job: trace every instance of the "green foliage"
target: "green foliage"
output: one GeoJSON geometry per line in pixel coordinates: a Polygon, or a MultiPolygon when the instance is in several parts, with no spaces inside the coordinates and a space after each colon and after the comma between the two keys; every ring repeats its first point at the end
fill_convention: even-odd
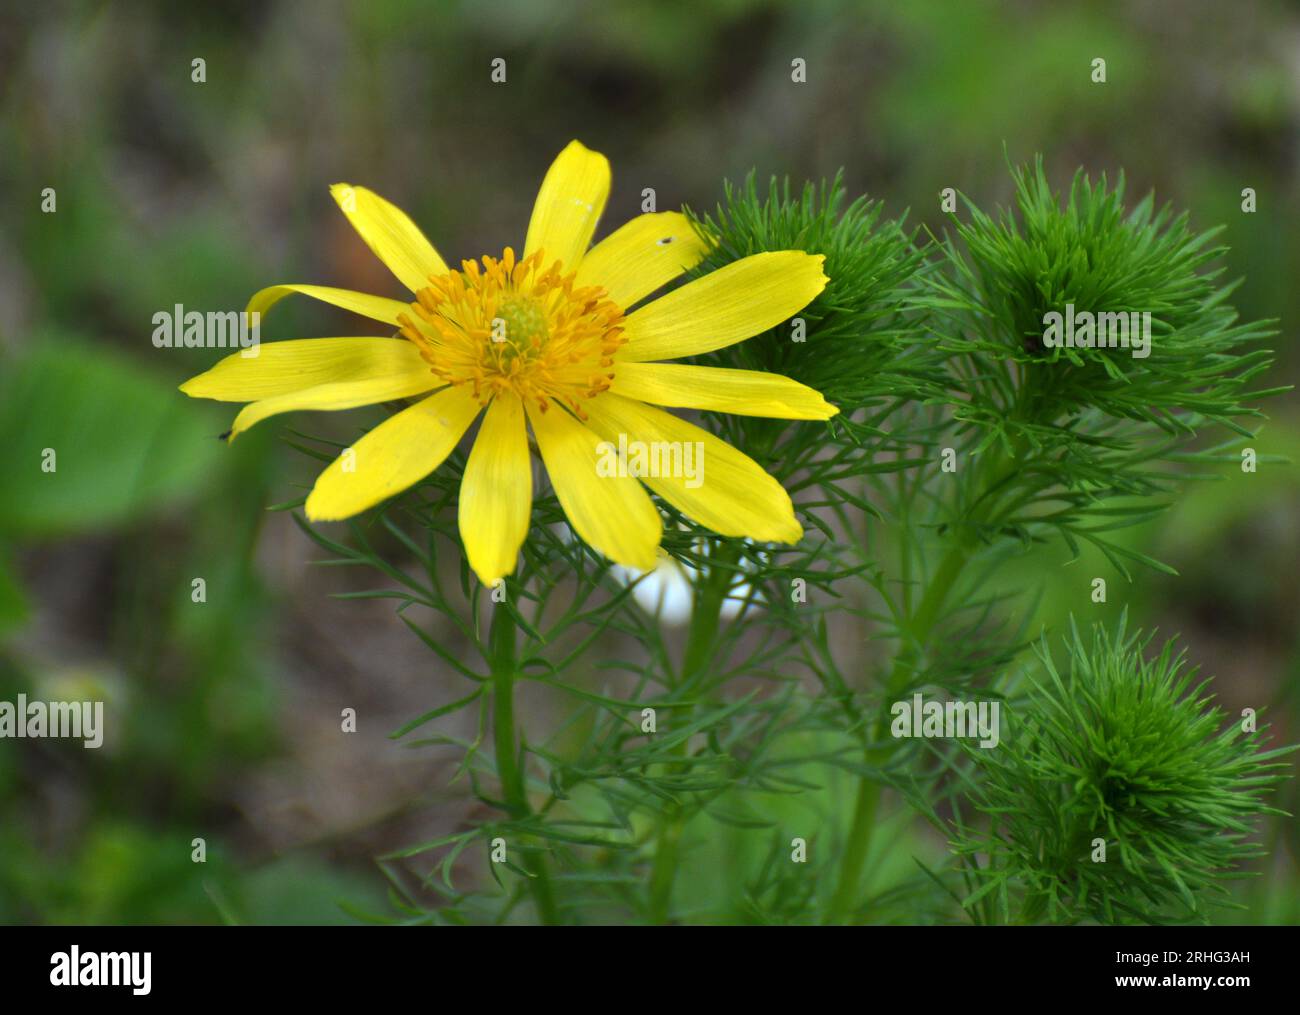
{"type": "Polygon", "coordinates": [[[977,468],[962,470],[963,483],[942,523],[963,530],[963,539],[985,543],[1007,535],[1027,543],[1054,531],[1078,554],[1081,543],[1094,544],[1127,577],[1126,560],[1160,568],[1160,563],[1112,538],[1111,532],[1149,519],[1191,467],[1222,461],[1252,433],[1237,420],[1261,415],[1251,402],[1284,389],[1250,391],[1248,384],[1270,365],[1271,354],[1252,345],[1272,333],[1267,322],[1238,324],[1236,311],[1226,302],[1235,286],[1217,286],[1219,249],[1208,246],[1216,230],[1193,235],[1186,216],[1155,209],[1150,196],[1126,213],[1122,183],[1112,189],[1077,172],[1065,202],[1050,188],[1040,159],[1030,168],[1015,169],[1016,209],[989,216],[967,199],[970,220],[941,245],[945,270],[928,274],[926,303],[934,313],[933,333],[949,364],[954,443],[977,461],[977,468]],[[1047,312],[1065,313],[1067,303],[1090,313],[1152,313],[1151,354],[1140,359],[1124,348],[1049,348],[1043,343],[1047,312]],[[1191,443],[1213,423],[1228,427],[1236,436],[1216,445],[1191,443]]]}
{"type": "MultiPolygon", "coordinates": [[[[1244,349],[1268,328],[1238,324],[1207,264],[1219,252],[1147,201],[1125,214],[1121,194],[1077,176],[1064,208],[1049,190],[1041,166],[1016,172],[1020,216],[972,214],[956,240],[922,248],[873,201],[846,202],[841,183],[728,187],[715,213],[694,221],[717,245],[696,276],[756,252],[796,248],[826,255],[827,288],[803,313],[803,342],[789,323],[701,359],[711,364],[781,372],[823,390],[843,411],[829,426],[704,413],[708,424],[783,479],[809,532],[797,548],[772,547],[712,535],[665,504],[664,550],[690,575],[694,609],[680,650],[634,599],[635,585],[572,535],[552,492],[539,490],[521,564],[500,599],[475,583],[459,551],[455,506],[465,455],[459,451],[414,490],[350,525],[346,541],[298,524],[333,556],[321,564],[368,567],[386,580],[347,597],[393,599],[411,631],[471,687],[393,731],[411,747],[452,749],[467,790],[485,809],[479,822],[384,857],[398,918],[412,923],[510,919],[530,895],[535,919],[798,923],[882,920],[1072,921],[1204,918],[1225,877],[1257,854],[1244,840],[1281,765],[1255,735],[1211,734],[1217,721],[1171,646],[1149,663],[1137,636],[1102,637],[1085,653],[1076,633],[1069,669],[1027,700],[1007,676],[1028,645],[1021,590],[994,584],[1016,553],[1056,532],[1073,551],[1089,542],[1126,575],[1126,561],[1169,570],[1111,530],[1154,518],[1184,465],[1216,456],[1183,448],[1202,429],[1254,413],[1245,384],[1267,366],[1267,353],[1244,349]],[[956,743],[892,740],[885,719],[895,699],[933,687],[1026,711],[1000,750],[968,752],[956,743]],[[1150,360],[1126,361],[1113,349],[1090,358],[1033,344],[1045,311],[1067,303],[1154,311],[1162,322],[1150,360]],[[842,624],[888,645],[866,677],[842,671],[833,644],[842,624]],[[722,895],[685,876],[688,853],[712,853],[724,839],[738,869],[722,895]],[[517,688],[548,692],[563,717],[538,739],[514,706],[517,688]],[[910,818],[961,831],[950,869],[919,845],[910,818]],[[459,868],[500,839],[513,844],[509,859],[485,867],[500,892],[465,884],[459,868]],[[787,842],[821,833],[836,845],[792,869],[787,842]],[[474,715],[472,739],[440,733],[437,726],[462,710],[474,715]],[[454,646],[413,618],[424,607],[459,633],[454,646]],[[1079,863],[1098,834],[1114,844],[1109,865],[1079,863]],[[943,446],[961,449],[957,472],[940,467],[943,446]],[[594,650],[617,639],[630,650],[601,658],[594,650]],[[658,714],[656,732],[640,727],[645,708],[658,714]]],[[[324,461],[334,454],[305,441],[295,446],[324,461]]]]}
{"type": "Polygon", "coordinates": [[[788,179],[770,178],[766,194],[760,193],[753,172],[739,186],[724,181],[724,197],[712,214],[691,215],[698,231],[713,245],[710,253],[691,273],[695,278],[754,253],[795,249],[825,256],[824,271],[829,280],[823,292],[798,314],[802,335],[791,321],[700,359],[712,365],[781,373],[817,389],[842,411],[824,430],[817,426],[789,427],[785,422],[712,413],[718,431],[783,478],[797,469],[807,485],[833,484],[839,477],[897,468],[898,463],[873,463],[873,454],[886,450],[902,456],[916,450],[915,434],[882,425],[909,403],[935,398],[944,390],[945,373],[938,351],[924,342],[914,298],[918,281],[928,266],[901,219],[885,218],[883,203],[862,197],[847,202],[842,176],[795,190],[788,179]],[[828,456],[814,453],[829,443],[836,450],[828,456]]]}
{"type": "MultiPolygon", "coordinates": [[[[499,603],[469,573],[461,557],[453,504],[464,456],[457,456],[413,491],[350,526],[347,541],[332,540],[294,515],[304,532],[332,555],[318,564],[369,568],[389,580],[379,587],[344,594],[349,598],[390,598],[413,633],[448,667],[471,685],[468,692],[395,729],[391,735],[414,749],[445,748],[459,755],[455,778],[494,815],[473,827],[395,851],[382,859],[395,906],[407,922],[484,920],[495,902],[490,894],[462,885],[455,872],[466,855],[483,856],[498,836],[514,844],[519,854],[501,866],[518,876],[493,919],[505,919],[555,866],[561,909],[548,916],[544,897],[536,897],[538,917],[573,922],[586,912],[630,909],[649,921],[665,918],[639,874],[663,825],[681,828],[697,819],[757,829],[771,827],[774,820],[744,803],[747,794],[793,794],[809,785],[789,772],[824,749],[790,750],[787,738],[817,726],[790,682],[814,607],[791,608],[787,570],[742,540],[671,538],[665,546],[697,569],[698,598],[684,656],[677,657],[669,634],[633,601],[634,583],[616,581],[607,563],[569,534],[554,496],[539,497],[523,561],[499,603]],[[517,755],[490,734],[516,689],[545,688],[564,705],[564,723],[543,741],[521,740],[517,755]],[[406,614],[422,606],[454,624],[464,647],[448,647],[406,614]],[[463,710],[472,710],[478,735],[469,741],[436,731],[435,723],[463,710]],[[772,683],[774,693],[726,699],[723,690],[739,679],[772,683]],[[624,657],[593,659],[593,648],[618,635],[636,647],[624,657]],[[516,770],[528,772],[529,798],[509,800],[508,786],[516,770]],[[640,725],[645,707],[658,713],[659,735],[646,736],[640,725]],[[738,616],[721,626],[717,616],[728,598],[741,604],[738,616]]],[[[814,588],[852,571],[818,575],[814,550],[791,551],[814,588]]],[[[306,443],[299,446],[314,457],[328,457],[306,443]]],[[[486,873],[501,879],[496,863],[486,873]]]]}
{"type": "Polygon", "coordinates": [[[19,581],[10,564],[4,557],[0,557],[0,638],[21,624],[28,614],[28,606],[19,581]]]}
{"type": "Polygon", "coordinates": [[[61,335],[37,345],[30,355],[4,366],[0,381],[0,432],[7,434],[9,451],[23,467],[14,469],[0,503],[0,534],[21,535],[81,532],[117,523],[144,510],[154,509],[194,488],[205,470],[211,468],[220,446],[208,439],[210,423],[177,401],[172,387],[117,356],[61,335]],[[46,448],[58,454],[51,470],[41,468],[46,448]]]}
{"type": "MultiPolygon", "coordinates": [[[[1298,440],[1294,415],[1278,398],[1262,431],[1254,390],[1293,381],[1298,361],[1289,341],[1264,379],[1266,316],[1295,320],[1299,192],[1289,138],[1300,100],[1269,42],[1295,35],[1296,12],[1269,4],[1248,20],[1206,4],[1174,33],[1145,31],[1176,5],[1006,5],[846,0],[835,13],[760,0],[626,6],[530,0],[483,6],[371,0],[306,33],[291,3],[244,4],[219,13],[155,2],[125,6],[14,4],[1,15],[0,178],[0,415],[7,463],[0,499],[0,697],[73,689],[105,698],[111,740],[101,752],[37,741],[0,740],[0,921],[17,922],[532,921],[531,877],[543,860],[563,922],[889,923],[1106,918],[1032,904],[1052,870],[1008,874],[1009,918],[993,892],[963,908],[982,882],[946,848],[955,825],[977,842],[991,818],[971,808],[985,776],[953,741],[892,741],[881,725],[892,700],[915,691],[1003,701],[1013,718],[1029,714],[1020,670],[1039,631],[1062,631],[1095,575],[1110,579],[1110,602],[1083,605],[1089,618],[1160,615],[1218,666],[1221,701],[1267,709],[1272,747],[1297,728],[1296,470],[1276,467],[1298,440]],[[610,155],[616,173],[606,225],[633,211],[638,188],[702,203],[723,172],[737,180],[707,220],[722,242],[706,269],[748,252],[794,246],[826,253],[831,286],[805,313],[805,344],[786,325],[701,361],[776,370],[822,389],[844,411],[825,425],[704,415],[703,424],[763,463],[791,492],[807,536],[793,549],[715,539],[665,505],[665,551],[686,568],[702,610],[690,628],[667,628],[636,605],[627,580],[574,539],[544,484],[509,603],[518,669],[513,748],[532,814],[506,800],[498,764],[492,621],[502,612],[463,566],[454,516],[462,454],[416,491],[349,526],[321,526],[323,567],[302,571],[305,538],[266,508],[314,471],[278,446],[275,422],[223,447],[230,412],[182,400],[174,385],[212,362],[210,350],[153,350],[147,322],[161,307],[230,307],[268,281],[305,281],[403,295],[336,212],[328,183],[362,181],[406,209],[450,262],[521,240],[537,178],[558,145],[575,136],[610,155]],[[1042,312],[1069,299],[1161,308],[1153,357],[1037,349],[1042,312]],[[418,780],[393,814],[356,806],[394,788],[370,719],[383,714],[418,780]],[[1131,181],[1154,184],[1196,223],[1107,184],[1122,160],[1131,181]],[[1049,152],[1008,186],[998,141],[1013,153],[1049,152]],[[337,708],[357,704],[363,732],[337,749],[337,708]],[[485,86],[484,44],[509,61],[509,86],[485,86]],[[935,197],[950,185],[972,196],[948,227],[935,197]],[[1260,473],[1243,477],[1234,426],[1251,432],[1260,473]],[[864,186],[913,212],[905,223],[873,201],[849,199],[864,186]],[[189,840],[200,829],[212,846],[206,867],[189,862],[189,840]],[[509,866],[486,860],[495,833],[511,840],[509,866]],[[787,69],[792,53],[807,58],[808,80],[792,88],[787,69]],[[330,814],[317,813],[303,785],[327,785],[330,814]],[[1087,81],[1093,55],[1107,56],[1108,83],[1087,81]],[[659,733],[640,732],[643,705],[658,708],[659,733]],[[192,55],[208,59],[207,83],[188,80],[192,55]],[[1070,182],[1076,159],[1108,178],[1070,182]],[[58,448],[60,473],[38,471],[47,446],[58,448]],[[792,838],[808,839],[807,864],[790,862],[792,838]],[[192,576],[207,579],[208,602],[190,602],[192,576]],[[1245,185],[1258,192],[1258,215],[1239,206],[1245,185]],[[941,449],[956,451],[956,473],[939,471],[941,449]],[[844,181],[804,186],[839,164],[844,181]],[[321,603],[321,584],[357,603],[321,603]]],[[[1125,919],[1206,918],[1224,886],[1247,911],[1218,910],[1213,920],[1300,922],[1300,822],[1241,814],[1270,858],[1232,860],[1230,870],[1268,876],[1192,891],[1195,917],[1171,880],[1159,906],[1138,892],[1125,919]]],[[[378,330],[304,298],[278,307],[264,340],[378,330]]],[[[380,412],[313,415],[328,459],[380,412]]],[[[1259,796],[1296,812],[1295,780],[1259,796]]],[[[1073,709],[1044,673],[1041,695],[1073,709]]]]}
{"type": "Polygon", "coordinates": [[[740,187],[724,181],[724,198],[713,213],[693,217],[695,227],[714,246],[692,273],[697,278],[742,258],[766,251],[797,250],[823,255],[828,286],[797,316],[806,323],[806,337],[796,339],[788,322],[715,354],[720,364],[785,374],[819,390],[835,404],[854,409],[875,405],[887,397],[921,399],[935,392],[935,357],[908,357],[918,344],[914,315],[908,316],[909,298],[925,261],[901,219],[885,218],[883,203],[861,196],[847,203],[842,177],[794,189],[789,179],[770,179],[766,193],[761,196],[752,172],[740,187]]]}
{"type": "MultiPolygon", "coordinates": [[[[1267,323],[1237,324],[1237,313],[1226,301],[1238,284],[1217,285],[1223,267],[1214,265],[1226,248],[1210,246],[1219,229],[1193,234],[1187,213],[1175,217],[1167,206],[1156,210],[1152,194],[1126,212],[1123,175],[1113,189],[1077,171],[1064,202],[1048,183],[1040,157],[1032,168],[1014,169],[1018,217],[1008,209],[990,217],[967,198],[970,221],[956,226],[967,255],[952,243],[946,245],[952,277],[932,276],[945,309],[961,311],[959,335],[948,335],[947,349],[975,360],[973,402],[961,418],[999,430],[1014,442],[1022,425],[1057,427],[1062,440],[1074,437],[1073,418],[1087,408],[1109,416],[1146,422],[1173,433],[1191,431],[1200,417],[1231,425],[1235,417],[1260,414],[1243,402],[1255,396],[1246,385],[1269,366],[1270,352],[1247,347],[1273,333],[1267,323]],[[1149,357],[1139,358],[1122,348],[1046,348],[1043,341],[1046,313],[1064,313],[1067,304],[1094,313],[1150,312],[1154,323],[1149,357]]],[[[1042,431],[1024,434],[1030,441],[1046,439],[1042,431]]]]}
{"type": "Polygon", "coordinates": [[[1038,651],[1047,679],[1036,683],[1022,714],[1016,711],[999,750],[974,750],[975,808],[989,817],[988,828],[960,835],[956,849],[969,863],[969,882],[976,886],[963,904],[983,920],[1072,922],[1089,919],[1107,923],[1207,921],[1210,904],[1227,899],[1226,880],[1237,875],[1239,865],[1262,852],[1250,839],[1254,819],[1276,811],[1263,798],[1290,766],[1278,759],[1295,748],[1261,751],[1262,735],[1213,706],[1202,681],[1171,640],[1149,657],[1150,635],[1126,634],[1124,620],[1113,634],[1097,624],[1089,645],[1075,626],[1066,642],[1068,664],[1059,672],[1046,643],[1038,651]],[[1098,862],[1097,840],[1105,841],[1105,860],[1098,862]]]}

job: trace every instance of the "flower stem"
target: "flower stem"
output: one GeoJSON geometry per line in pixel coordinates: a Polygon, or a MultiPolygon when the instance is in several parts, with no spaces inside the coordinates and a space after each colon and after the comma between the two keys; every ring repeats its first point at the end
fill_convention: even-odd
{"type": "MultiPolygon", "coordinates": [[[[721,617],[721,611],[730,590],[733,574],[731,567],[739,557],[732,547],[717,547],[715,559],[725,566],[713,566],[701,577],[697,586],[683,657],[679,687],[697,677],[709,662],[714,650],[721,617]]],[[[680,842],[686,819],[685,809],[679,804],[668,808],[658,833],[649,886],[649,917],[653,924],[667,923],[680,852],[680,842]]],[[[682,740],[676,749],[684,758],[689,750],[688,740],[682,740]]],[[[690,721],[690,710],[683,708],[678,713],[682,721],[690,721]]]]}
{"type": "MultiPolygon", "coordinates": [[[[976,544],[975,529],[998,514],[997,507],[986,500],[986,496],[996,492],[1022,468],[1021,459],[1026,451],[1024,440],[1016,438],[1009,452],[995,449],[981,458],[972,477],[971,488],[975,495],[969,516],[952,529],[955,539],[930,579],[920,603],[906,623],[904,639],[885,685],[886,702],[901,693],[914,670],[917,656],[924,648],[941,616],[950,592],[969,561],[976,544]]],[[[856,899],[876,817],[881,786],[865,775],[859,785],[853,816],[842,862],[839,881],[827,912],[826,922],[837,922],[850,912],[856,899]]],[[[882,709],[873,732],[869,726],[864,733],[866,762],[870,767],[888,758],[890,746],[871,748],[871,740],[884,741],[885,713],[882,709]]]]}
{"type": "MultiPolygon", "coordinates": [[[[951,547],[942,559],[908,625],[907,640],[900,648],[886,685],[886,699],[898,694],[913,669],[915,651],[923,647],[939,617],[950,590],[957,580],[969,559],[970,547],[963,541],[951,547]]],[[[859,782],[852,820],[841,864],[838,884],[827,911],[826,923],[835,923],[845,918],[856,902],[878,810],[881,784],[864,775],[859,782]]],[[[866,746],[864,759],[869,766],[886,759],[888,750],[866,746]]],[[[876,729],[865,734],[867,741],[883,739],[883,710],[876,729]]]]}
{"type": "Polygon", "coordinates": [[[859,781],[852,822],[841,864],[839,880],[827,912],[826,923],[839,922],[852,908],[857,897],[862,871],[868,851],[881,791],[880,784],[864,776],[859,781]]]}
{"type": "MultiPolygon", "coordinates": [[[[494,739],[497,769],[506,811],[515,822],[525,821],[532,813],[527,795],[524,772],[519,761],[514,713],[514,685],[516,677],[516,625],[510,610],[498,605],[494,610],[489,636],[489,645],[494,701],[494,739]]],[[[528,871],[530,887],[540,920],[547,925],[559,924],[558,911],[544,856],[540,853],[533,859],[524,861],[523,866],[528,871]]]]}

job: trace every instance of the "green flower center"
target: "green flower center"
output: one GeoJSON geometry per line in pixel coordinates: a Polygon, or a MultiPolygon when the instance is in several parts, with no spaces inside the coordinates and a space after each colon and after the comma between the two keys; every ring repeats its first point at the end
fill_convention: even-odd
{"type": "Polygon", "coordinates": [[[513,296],[505,298],[498,307],[496,316],[492,322],[490,341],[497,344],[497,351],[503,360],[507,361],[519,355],[529,358],[528,354],[541,348],[550,336],[545,310],[534,299],[524,296],[513,296]]]}

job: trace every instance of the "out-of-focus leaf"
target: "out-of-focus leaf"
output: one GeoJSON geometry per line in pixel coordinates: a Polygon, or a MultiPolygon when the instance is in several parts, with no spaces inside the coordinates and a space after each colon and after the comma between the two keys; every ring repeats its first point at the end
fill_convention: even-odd
{"type": "Polygon", "coordinates": [[[0,551],[0,639],[23,621],[27,614],[27,601],[18,578],[4,554],[0,551]]]}
{"type": "Polygon", "coordinates": [[[0,371],[0,429],[6,444],[6,473],[0,498],[0,532],[9,535],[51,535],[95,529],[150,510],[194,488],[220,446],[213,423],[174,387],[117,355],[59,336],[50,336],[0,371]]]}

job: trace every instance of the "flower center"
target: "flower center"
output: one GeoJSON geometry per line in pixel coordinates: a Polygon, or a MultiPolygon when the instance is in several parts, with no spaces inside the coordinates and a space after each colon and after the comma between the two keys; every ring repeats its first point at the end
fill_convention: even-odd
{"type": "Polygon", "coordinates": [[[584,420],[583,403],[610,387],[614,353],[624,342],[622,313],[599,286],[575,287],[575,273],[563,275],[558,261],[545,268],[541,250],[518,262],[508,246],[500,259],[484,256],[480,261],[463,261],[461,270],[430,278],[430,285],[417,291],[411,314],[398,315],[402,334],[415,344],[435,375],[450,384],[468,384],[484,405],[498,394],[512,392],[546,410],[552,400],[562,401],[584,420]]]}

